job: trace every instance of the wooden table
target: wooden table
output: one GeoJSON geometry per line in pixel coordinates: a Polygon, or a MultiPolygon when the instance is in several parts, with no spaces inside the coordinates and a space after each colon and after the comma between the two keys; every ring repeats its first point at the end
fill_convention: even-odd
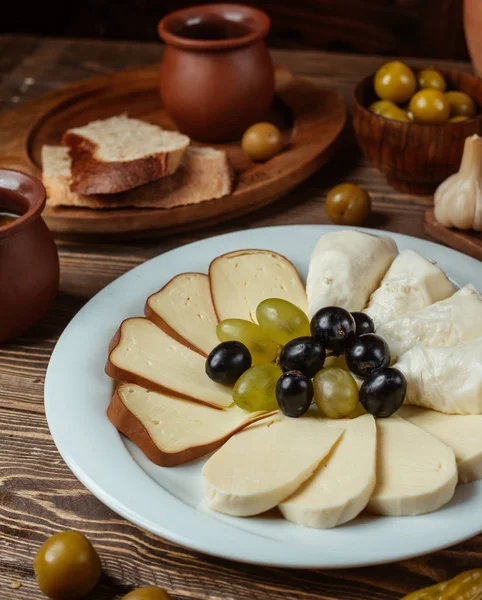
{"type": "MultiPolygon", "coordinates": [[[[482,536],[433,555],[384,566],[340,571],[283,570],[244,565],[200,555],[148,534],[109,511],[76,480],[57,452],[46,423],[43,404],[43,385],[50,354],[62,330],[88,299],[121,274],[149,258],[186,243],[233,230],[263,226],[304,223],[328,223],[322,202],[327,189],[341,181],[353,181],[369,189],[374,201],[374,213],[368,225],[424,238],[422,215],[429,201],[396,192],[358,155],[350,132],[334,160],[297,190],[273,205],[246,217],[199,232],[188,233],[145,243],[110,245],[58,242],[61,265],[61,288],[55,304],[43,321],[23,337],[0,347],[0,596],[4,600],[41,598],[33,577],[32,560],[39,545],[54,532],[74,528],[87,534],[102,556],[104,574],[100,585],[91,596],[91,600],[114,600],[140,584],[165,586],[174,599],[255,600],[388,600],[470,568],[482,566],[482,536]]],[[[162,48],[154,44],[92,42],[4,36],[0,38],[0,109],[11,109],[47,91],[70,82],[120,68],[158,61],[162,48]]],[[[273,60],[326,86],[340,88],[348,102],[355,83],[382,63],[382,57],[275,51],[273,60]]],[[[470,70],[469,64],[440,61],[440,65],[470,70]]]]}

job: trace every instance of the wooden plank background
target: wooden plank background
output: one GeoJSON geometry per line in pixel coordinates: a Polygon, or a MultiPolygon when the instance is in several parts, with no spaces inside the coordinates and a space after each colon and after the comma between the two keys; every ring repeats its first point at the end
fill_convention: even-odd
{"type": "MultiPolygon", "coordinates": [[[[32,561],[38,546],[50,535],[64,529],[78,529],[90,537],[101,555],[105,574],[90,600],[114,600],[138,585],[161,585],[176,599],[206,600],[394,600],[412,590],[482,564],[482,535],[448,550],[391,565],[342,571],[315,571],[287,570],[243,565],[198,554],[147,534],[109,511],[78,482],[61,459],[50,436],[43,411],[43,384],[50,353],[65,326],[85,302],[112,280],[148,258],[185,243],[237,229],[293,223],[328,223],[322,202],[328,188],[341,181],[353,181],[366,187],[373,196],[375,212],[367,225],[423,237],[422,214],[431,200],[397,193],[358,154],[350,130],[334,161],[289,195],[272,206],[232,222],[200,231],[139,243],[111,245],[60,242],[61,286],[56,302],[44,320],[21,338],[0,346],[0,599],[5,600],[31,600],[41,597],[33,577],[32,561]],[[11,588],[13,582],[21,582],[20,589],[11,588]]],[[[3,36],[0,40],[0,109],[11,109],[44,92],[73,81],[115,69],[159,60],[161,46],[118,42],[114,43],[3,36]]],[[[275,51],[273,60],[326,86],[338,87],[349,101],[352,88],[359,79],[379,66],[384,59],[375,56],[361,57],[313,52],[275,51]]],[[[439,63],[468,70],[470,65],[444,62],[439,63]]]]}

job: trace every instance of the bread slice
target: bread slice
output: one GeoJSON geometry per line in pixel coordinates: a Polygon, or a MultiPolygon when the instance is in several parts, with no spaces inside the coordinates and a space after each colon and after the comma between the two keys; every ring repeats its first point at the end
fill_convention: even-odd
{"type": "Polygon", "coordinates": [[[188,137],[178,132],[164,130],[155,125],[125,116],[117,116],[92,122],[85,126],[66,131],[61,142],[69,147],[72,159],[72,170],[71,190],[86,195],[102,193],[109,194],[128,190],[174,173],[179,166],[190,141],[188,137]]]}
{"type": "Polygon", "coordinates": [[[158,465],[168,467],[186,463],[216,450],[238,431],[270,414],[263,411],[249,413],[236,406],[221,410],[156,392],[134,384],[121,384],[117,389],[107,410],[107,416],[114,426],[140,448],[149,459],[158,465]]]}
{"type": "Polygon", "coordinates": [[[201,202],[225,196],[231,193],[233,184],[233,172],[225,152],[207,147],[189,147],[184,155],[182,163],[176,173],[140,187],[120,193],[85,196],[72,191],[70,187],[72,179],[71,167],[72,163],[68,148],[63,146],[43,146],[42,151],[43,182],[47,190],[47,204],[52,207],[61,206],[72,206],[96,209],[111,209],[129,207],[167,209],[201,202]]]}

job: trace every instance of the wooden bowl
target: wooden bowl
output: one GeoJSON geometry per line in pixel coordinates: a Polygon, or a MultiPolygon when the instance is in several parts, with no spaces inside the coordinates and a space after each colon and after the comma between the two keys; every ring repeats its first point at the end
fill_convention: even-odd
{"type": "Polygon", "coordinates": [[[463,91],[472,97],[476,103],[479,113],[475,118],[464,122],[437,125],[410,123],[391,120],[372,113],[368,110],[368,106],[377,99],[373,86],[374,74],[363,79],[356,87],[352,102],[354,127],[358,143],[364,154],[374,166],[381,170],[390,184],[399,191],[417,194],[431,194],[442,181],[459,169],[465,139],[475,133],[482,134],[482,79],[462,72],[436,68],[446,79],[448,89],[463,91]]]}

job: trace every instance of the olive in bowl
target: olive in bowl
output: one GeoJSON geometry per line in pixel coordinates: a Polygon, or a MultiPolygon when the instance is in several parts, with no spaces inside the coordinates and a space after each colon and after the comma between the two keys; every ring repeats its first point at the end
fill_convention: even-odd
{"type": "MultiPolygon", "coordinates": [[[[371,111],[370,107],[379,100],[374,90],[374,73],[366,77],[356,86],[352,101],[354,129],[358,144],[368,160],[383,173],[389,184],[400,191],[416,194],[432,194],[441,182],[458,170],[462,155],[465,139],[475,134],[482,134],[482,117],[479,110],[482,105],[482,80],[472,75],[454,70],[438,69],[447,85],[447,89],[460,91],[472,98],[477,108],[478,114],[473,118],[455,122],[445,122],[441,124],[395,120],[371,111]]],[[[441,90],[430,88],[418,92],[437,92],[442,95],[441,90]]]]}
{"type": "Polygon", "coordinates": [[[253,161],[266,161],[272,158],[282,150],[284,145],[283,136],[280,130],[274,124],[267,122],[261,122],[253,125],[246,130],[242,137],[241,144],[244,151],[253,161]]]}

